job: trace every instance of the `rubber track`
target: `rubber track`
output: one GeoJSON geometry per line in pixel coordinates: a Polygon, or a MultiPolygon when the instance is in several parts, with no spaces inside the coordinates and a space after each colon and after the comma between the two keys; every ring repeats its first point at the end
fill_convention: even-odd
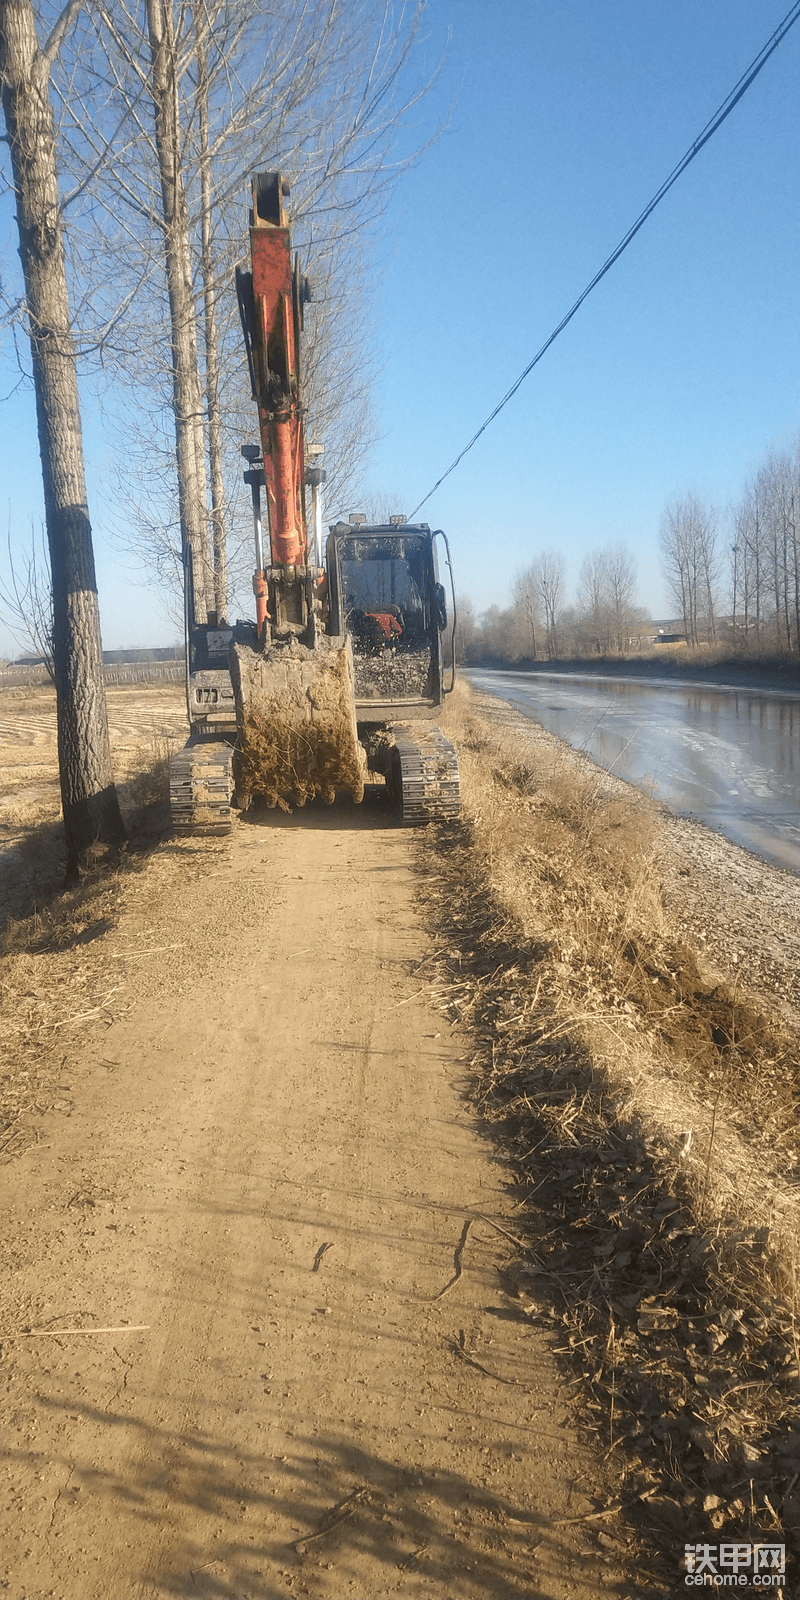
{"type": "Polygon", "coordinates": [[[170,806],[174,831],[180,835],[224,835],[231,831],[232,768],[233,746],[225,741],[191,741],[170,760],[170,806]]]}
{"type": "Polygon", "coordinates": [[[401,785],[400,808],[403,822],[411,825],[459,817],[461,808],[460,777],[455,749],[437,727],[414,731],[398,728],[392,730],[399,759],[401,785]]]}

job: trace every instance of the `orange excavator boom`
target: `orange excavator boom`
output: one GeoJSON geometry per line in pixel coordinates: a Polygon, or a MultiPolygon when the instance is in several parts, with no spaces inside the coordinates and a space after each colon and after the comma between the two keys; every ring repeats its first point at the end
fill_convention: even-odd
{"type": "MultiPolygon", "coordinates": [[[[270,542],[270,588],[274,621],[303,626],[307,619],[304,582],[308,545],[304,490],[305,466],[300,356],[303,305],[310,296],[307,279],[301,276],[298,259],[292,260],[291,238],[283,202],[289,187],[278,173],[259,173],[253,177],[253,205],[250,218],[251,272],[237,271],[237,287],[253,393],[258,409],[270,542]]],[[[267,585],[262,571],[256,571],[257,624],[262,628],[267,612],[267,585]]]]}

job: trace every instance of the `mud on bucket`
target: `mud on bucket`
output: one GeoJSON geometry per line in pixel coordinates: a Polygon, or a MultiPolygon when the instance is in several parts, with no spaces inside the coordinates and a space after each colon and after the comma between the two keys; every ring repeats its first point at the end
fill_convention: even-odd
{"type": "Polygon", "coordinates": [[[287,809],[291,803],[301,806],[318,794],[330,804],[338,790],[347,790],[357,803],[363,798],[367,756],[358,742],[355,714],[351,642],[321,636],[311,650],[295,640],[270,644],[263,654],[235,642],[230,651],[230,666],[237,706],[239,737],[234,766],[238,802],[246,810],[254,797],[261,796],[268,805],[287,809]]]}

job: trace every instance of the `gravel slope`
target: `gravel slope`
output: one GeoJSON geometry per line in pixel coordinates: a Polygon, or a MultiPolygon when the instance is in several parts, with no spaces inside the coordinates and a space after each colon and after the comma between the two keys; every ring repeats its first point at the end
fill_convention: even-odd
{"type": "Polygon", "coordinates": [[[730,981],[736,973],[767,1009],[796,1028],[800,1013],[800,879],[761,860],[697,823],[666,815],[668,850],[664,862],[665,904],[678,932],[705,954],[710,970],[730,981]]]}
{"type": "MultiPolygon", "coordinates": [[[[676,933],[705,955],[710,977],[739,981],[770,1011],[796,1029],[800,1018],[800,877],[769,864],[697,822],[678,817],[666,807],[659,807],[664,823],[664,849],[661,862],[665,909],[676,933]]],[[[557,753],[559,771],[596,766],[587,754],[575,750],[526,715],[493,696],[478,693],[475,701],[492,719],[533,744],[547,756],[557,753]]],[[[596,768],[604,790],[626,792],[629,787],[621,780],[596,768]]]]}

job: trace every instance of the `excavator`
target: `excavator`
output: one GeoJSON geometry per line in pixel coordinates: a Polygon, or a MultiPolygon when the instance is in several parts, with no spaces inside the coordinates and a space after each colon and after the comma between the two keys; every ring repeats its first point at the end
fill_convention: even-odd
{"type": "Polygon", "coordinates": [[[360,803],[369,774],[381,777],[402,821],[411,824],[456,817],[461,809],[457,753],[432,721],[453,686],[455,666],[445,669],[443,642],[448,628],[447,601],[438,573],[438,542],[443,544],[451,582],[451,630],[456,626],[449,547],[444,533],[394,514],[385,524],[369,526],[359,513],[330,527],[323,553],[319,523],[310,539],[305,492],[310,484],[316,511],[323,471],[313,464],[306,468],[301,363],[302,310],[311,293],[292,248],[284,204],[290,187],[277,171],[253,176],[249,270],[237,268],[236,285],[252,393],[258,411],[260,443],[242,446],[252,500],[256,568],[253,580],[256,619],[229,624],[212,612],[198,620],[191,547],[184,551],[186,685],[189,739],[170,764],[171,813],[176,834],[226,834],[232,828],[232,805],[246,810],[254,799],[288,810],[318,796],[330,804],[341,791],[360,803]],[[267,541],[261,515],[266,500],[267,541]]]}

